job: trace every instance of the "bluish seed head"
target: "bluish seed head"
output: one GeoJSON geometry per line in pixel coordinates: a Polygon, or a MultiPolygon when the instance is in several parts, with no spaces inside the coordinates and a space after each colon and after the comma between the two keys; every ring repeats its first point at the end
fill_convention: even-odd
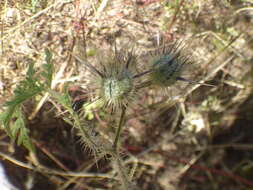
{"type": "Polygon", "coordinates": [[[172,55],[164,55],[157,59],[153,62],[152,66],[154,70],[151,74],[151,79],[155,85],[165,87],[173,85],[176,81],[176,79],[179,75],[180,77],[181,70],[183,65],[181,59],[172,55]]]}

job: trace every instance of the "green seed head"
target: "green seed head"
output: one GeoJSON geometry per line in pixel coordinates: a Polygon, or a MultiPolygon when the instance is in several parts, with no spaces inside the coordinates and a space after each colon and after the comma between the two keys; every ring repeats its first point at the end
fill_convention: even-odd
{"type": "Polygon", "coordinates": [[[152,66],[154,70],[151,74],[151,78],[154,84],[165,87],[173,85],[176,81],[176,79],[179,75],[180,77],[181,70],[183,65],[180,62],[180,60],[174,59],[170,56],[172,55],[165,55],[155,61],[154,61],[152,66]]]}
{"type": "Polygon", "coordinates": [[[129,103],[133,101],[136,94],[137,88],[136,89],[137,83],[134,76],[134,69],[136,69],[136,65],[137,59],[133,52],[133,47],[131,51],[128,49],[124,48],[118,50],[116,49],[105,52],[100,52],[101,54],[96,58],[97,65],[90,64],[88,61],[82,61],[78,56],[74,56],[78,61],[83,63],[92,73],[92,77],[90,80],[91,85],[95,88],[95,97],[100,100],[101,103],[106,106],[110,106],[114,110],[119,107],[125,106],[126,107],[129,103]]]}
{"type": "Polygon", "coordinates": [[[132,80],[130,76],[126,75],[122,78],[112,77],[106,78],[101,81],[101,89],[100,87],[101,93],[101,97],[103,97],[103,98],[108,105],[112,105],[114,107],[122,106],[127,104],[130,95],[131,98],[131,95],[133,88],[132,80]]]}
{"type": "Polygon", "coordinates": [[[135,95],[135,85],[133,72],[134,64],[136,64],[136,57],[130,52],[122,50],[116,51],[116,50],[110,53],[105,60],[100,61],[100,66],[99,70],[101,74],[95,79],[98,83],[97,84],[98,94],[99,98],[103,100],[104,104],[115,109],[122,106],[125,106],[132,101],[135,95]]]}
{"type": "Polygon", "coordinates": [[[151,63],[151,65],[152,71],[150,75],[152,83],[157,86],[163,87],[167,87],[172,85],[176,82],[178,77],[181,75],[183,67],[186,63],[189,63],[188,58],[182,55],[181,50],[179,46],[181,45],[177,44],[176,45],[166,48],[165,47],[158,49],[155,53],[155,57],[151,63]]]}

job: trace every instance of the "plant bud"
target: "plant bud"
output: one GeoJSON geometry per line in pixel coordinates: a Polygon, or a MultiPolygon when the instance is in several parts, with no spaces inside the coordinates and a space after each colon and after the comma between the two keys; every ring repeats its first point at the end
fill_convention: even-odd
{"type": "Polygon", "coordinates": [[[157,86],[163,87],[167,87],[172,85],[177,81],[181,74],[183,69],[184,65],[190,63],[189,58],[183,55],[182,54],[182,46],[178,43],[175,44],[177,45],[172,45],[168,47],[166,47],[158,48],[152,56],[154,56],[154,58],[152,62],[151,63],[151,68],[152,72],[150,73],[150,77],[153,84],[157,86]]]}
{"type": "Polygon", "coordinates": [[[107,106],[112,107],[113,110],[119,107],[123,106],[127,106],[129,102],[131,102],[134,98],[136,89],[134,82],[133,67],[136,62],[136,56],[133,55],[133,53],[123,49],[117,50],[115,47],[115,50],[107,52],[104,56],[101,51],[98,61],[98,65],[95,66],[81,60],[80,58],[76,57],[76,59],[83,63],[93,74],[93,78],[89,81],[95,86],[97,99],[98,98],[102,100],[103,104],[107,106]]]}
{"type": "MultiPolygon", "coordinates": [[[[103,98],[107,105],[111,105],[114,107],[119,107],[123,105],[126,106],[127,103],[129,99],[133,94],[132,95],[133,89],[133,80],[131,74],[126,70],[127,71],[122,71],[117,74],[116,73],[118,72],[111,72],[115,74],[113,74],[101,79],[101,85],[99,89],[101,98],[103,98]]],[[[116,68],[111,68],[114,69],[118,69],[116,68]]]]}

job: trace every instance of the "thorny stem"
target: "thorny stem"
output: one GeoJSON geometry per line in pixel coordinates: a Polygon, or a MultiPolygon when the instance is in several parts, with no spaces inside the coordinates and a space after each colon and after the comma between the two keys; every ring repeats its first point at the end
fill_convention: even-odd
{"type": "Polygon", "coordinates": [[[122,184],[124,188],[122,189],[127,190],[129,189],[129,181],[127,175],[124,170],[122,163],[118,154],[118,143],[119,139],[122,129],[123,125],[123,121],[125,117],[126,110],[126,106],[123,106],[122,109],[119,123],[117,129],[116,134],[113,145],[113,154],[112,154],[115,159],[117,167],[118,167],[118,173],[121,180],[122,184]]]}
{"type": "Polygon", "coordinates": [[[118,169],[119,174],[122,181],[121,180],[124,189],[127,190],[129,190],[130,186],[129,188],[130,184],[127,173],[126,172],[124,169],[123,163],[122,162],[119,156],[117,154],[117,157],[115,159],[118,169]]]}
{"type": "Polygon", "coordinates": [[[125,116],[126,108],[126,106],[123,106],[122,109],[121,115],[118,127],[116,133],[115,139],[113,144],[113,148],[115,151],[116,152],[117,152],[118,144],[118,142],[122,128],[123,124],[123,120],[125,116]]]}

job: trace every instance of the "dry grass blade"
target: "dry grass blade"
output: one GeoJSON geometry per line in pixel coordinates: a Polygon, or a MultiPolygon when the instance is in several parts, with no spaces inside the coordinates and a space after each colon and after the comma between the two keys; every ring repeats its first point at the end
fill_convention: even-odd
{"type": "Polygon", "coordinates": [[[0,152],[0,156],[4,159],[5,159],[20,167],[38,172],[43,173],[54,175],[67,176],[75,177],[90,178],[104,178],[115,179],[114,177],[106,174],[93,173],[79,172],[63,172],[47,168],[46,168],[42,166],[35,167],[29,164],[27,164],[16,159],[4,153],[0,152]]]}

